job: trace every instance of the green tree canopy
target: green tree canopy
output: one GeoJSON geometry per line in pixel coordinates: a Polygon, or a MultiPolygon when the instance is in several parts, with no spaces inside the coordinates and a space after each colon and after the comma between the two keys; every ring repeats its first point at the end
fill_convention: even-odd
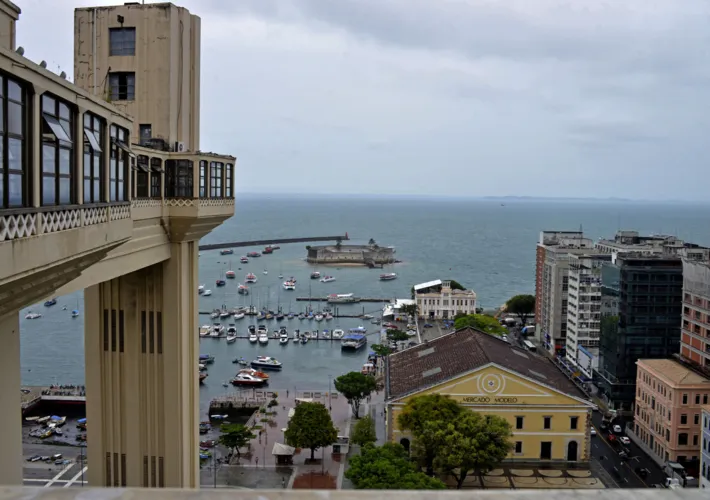
{"type": "Polygon", "coordinates": [[[232,453],[236,453],[237,457],[240,457],[240,449],[248,444],[255,436],[250,429],[241,424],[222,424],[220,429],[221,434],[218,440],[220,444],[229,449],[232,453]]]}
{"type": "Polygon", "coordinates": [[[376,447],[372,445],[365,445],[360,454],[349,459],[349,466],[344,475],[352,481],[356,489],[399,489],[416,490],[445,489],[444,483],[438,479],[430,477],[416,470],[415,466],[408,458],[406,450],[399,444],[388,443],[380,447],[376,447]]]}
{"type": "Polygon", "coordinates": [[[353,371],[337,377],[334,381],[335,388],[339,392],[346,398],[352,407],[355,417],[359,419],[359,408],[362,401],[376,389],[376,382],[374,377],[353,371]]]}
{"type": "Polygon", "coordinates": [[[497,336],[505,334],[508,331],[501,325],[497,319],[492,316],[481,314],[472,314],[455,320],[454,325],[456,330],[468,327],[475,328],[489,334],[497,336]]]}
{"type": "Polygon", "coordinates": [[[454,400],[446,396],[438,394],[431,394],[413,398],[407,403],[398,417],[399,428],[411,431],[415,441],[414,453],[430,475],[434,472],[434,460],[438,450],[443,444],[443,436],[428,424],[432,422],[448,422],[456,419],[465,410],[454,400]]]}
{"type": "Polygon", "coordinates": [[[451,279],[450,281],[450,285],[452,290],[466,290],[466,288],[461,284],[455,280],[451,279]]]}
{"type": "Polygon", "coordinates": [[[337,441],[337,430],[334,426],[330,415],[327,409],[323,404],[315,402],[302,402],[296,406],[294,413],[288,424],[285,434],[285,441],[291,446],[299,448],[306,448],[311,450],[311,460],[314,459],[315,450],[319,448],[331,445],[337,441]]]}
{"type": "Polygon", "coordinates": [[[368,245],[372,246],[376,245],[376,241],[372,238],[370,238],[368,242],[368,245]]]}
{"type": "Polygon", "coordinates": [[[506,303],[506,312],[517,315],[523,326],[525,325],[527,320],[533,313],[535,309],[535,296],[527,294],[522,294],[511,297],[506,303]]]}
{"type": "Polygon", "coordinates": [[[350,440],[355,444],[362,446],[375,443],[377,440],[375,425],[374,419],[368,415],[357,421],[353,429],[353,432],[350,440]]]}
{"type": "Polygon", "coordinates": [[[396,329],[388,329],[387,331],[387,335],[390,340],[397,341],[405,341],[409,339],[408,335],[403,331],[396,329]]]}
{"type": "Polygon", "coordinates": [[[373,352],[379,356],[380,356],[384,357],[389,355],[393,352],[391,348],[387,346],[379,344],[374,344],[370,346],[370,347],[373,352]]]}
{"type": "Polygon", "coordinates": [[[416,318],[418,311],[418,307],[416,303],[414,304],[407,304],[400,307],[400,312],[408,316],[415,316],[416,318]]]}
{"type": "Polygon", "coordinates": [[[428,423],[429,431],[440,436],[440,444],[433,464],[442,472],[453,475],[457,483],[457,488],[461,488],[469,472],[476,471],[486,472],[492,469],[502,461],[513,448],[511,426],[505,419],[494,415],[484,416],[478,413],[470,411],[465,411],[457,418],[449,421],[437,420],[428,423]]]}

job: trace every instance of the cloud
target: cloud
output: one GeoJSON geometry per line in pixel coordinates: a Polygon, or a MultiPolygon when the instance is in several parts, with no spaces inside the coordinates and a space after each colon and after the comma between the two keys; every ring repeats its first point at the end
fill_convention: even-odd
{"type": "MultiPolygon", "coordinates": [[[[704,135],[710,121],[705,109],[710,99],[710,69],[706,47],[710,45],[710,3],[702,0],[323,0],[186,0],[183,5],[202,18],[202,139],[206,149],[235,153],[239,157],[241,190],[247,190],[423,193],[485,196],[510,194],[647,198],[654,186],[660,198],[706,198],[701,182],[688,186],[683,176],[703,177],[708,149],[704,135]],[[643,176],[643,188],[633,182],[589,182],[589,171],[622,172],[629,180],[643,176]],[[674,176],[669,179],[667,166],[672,163],[674,176]]],[[[72,68],[72,11],[76,0],[25,0],[18,38],[31,55],[40,53],[65,68],[72,68]],[[57,40],[39,35],[50,30],[62,32],[57,40]]]]}

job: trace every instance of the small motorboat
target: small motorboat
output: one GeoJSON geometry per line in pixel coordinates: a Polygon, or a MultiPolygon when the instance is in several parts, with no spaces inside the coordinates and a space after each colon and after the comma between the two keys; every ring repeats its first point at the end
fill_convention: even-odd
{"type": "Polygon", "coordinates": [[[238,374],[246,374],[263,379],[263,380],[267,380],[269,379],[269,375],[265,372],[259,371],[253,368],[243,368],[238,371],[238,374]]]}
{"type": "Polygon", "coordinates": [[[56,298],[52,298],[52,299],[46,301],[44,304],[45,307],[49,307],[54,306],[57,302],[56,298]]]}
{"type": "Polygon", "coordinates": [[[238,312],[234,314],[234,319],[237,320],[242,319],[245,317],[245,313],[243,312],[238,312]]]}
{"type": "Polygon", "coordinates": [[[382,282],[383,281],[393,280],[397,278],[397,274],[395,273],[383,273],[385,274],[381,274],[379,278],[382,282]]]}
{"type": "Polygon", "coordinates": [[[198,288],[198,294],[203,294],[205,290],[205,285],[199,285],[198,288]]]}
{"type": "Polygon", "coordinates": [[[315,315],[314,319],[319,322],[323,320],[324,318],[324,317],[321,313],[315,315]]]}
{"type": "Polygon", "coordinates": [[[257,278],[255,274],[251,273],[248,273],[245,277],[245,282],[248,283],[255,283],[257,282],[257,278]]]}
{"type": "Polygon", "coordinates": [[[266,380],[247,374],[239,374],[230,381],[232,385],[239,386],[259,386],[264,385],[268,382],[266,380]]]}
{"type": "Polygon", "coordinates": [[[283,284],[283,288],[286,290],[292,291],[295,290],[295,282],[288,280],[290,281],[285,281],[283,284]]]}
{"type": "Polygon", "coordinates": [[[280,345],[284,345],[289,343],[289,338],[287,337],[280,337],[279,340],[280,345]]]}
{"type": "Polygon", "coordinates": [[[214,320],[215,319],[219,318],[221,312],[219,309],[214,309],[210,315],[210,318],[214,320]]]}
{"type": "Polygon", "coordinates": [[[234,251],[233,249],[223,249],[221,250],[220,251],[220,255],[231,255],[235,252],[234,251]]]}
{"type": "Polygon", "coordinates": [[[325,283],[327,283],[332,282],[336,280],[335,277],[331,276],[326,276],[322,278],[321,277],[320,282],[325,283]]]}
{"type": "Polygon", "coordinates": [[[212,330],[209,335],[209,337],[214,338],[218,338],[223,334],[225,329],[223,325],[218,324],[214,324],[216,325],[213,325],[212,330]]]}
{"type": "Polygon", "coordinates": [[[330,313],[326,313],[325,318],[326,321],[329,321],[333,319],[333,315],[329,312],[330,313]]]}
{"type": "Polygon", "coordinates": [[[211,364],[213,363],[215,359],[213,355],[207,354],[200,354],[199,358],[199,362],[202,364],[211,364]]]}
{"type": "Polygon", "coordinates": [[[332,338],[335,339],[341,339],[343,338],[345,334],[344,330],[340,329],[334,329],[332,333],[332,338]]]}
{"type": "Polygon", "coordinates": [[[244,358],[242,357],[237,358],[233,359],[232,363],[241,365],[242,366],[248,366],[249,362],[244,358]]]}
{"type": "Polygon", "coordinates": [[[305,317],[306,317],[304,313],[300,313],[298,316],[298,319],[301,320],[305,319],[305,317]]]}
{"type": "Polygon", "coordinates": [[[25,319],[31,320],[33,319],[37,319],[42,317],[42,314],[29,311],[25,316],[25,319]]]}
{"type": "Polygon", "coordinates": [[[259,356],[250,363],[253,368],[259,368],[269,370],[282,370],[282,363],[274,358],[266,356],[259,356]]]}
{"type": "Polygon", "coordinates": [[[236,328],[230,326],[227,330],[227,334],[226,341],[229,344],[234,343],[237,339],[237,332],[236,328]]]}
{"type": "Polygon", "coordinates": [[[262,344],[267,344],[269,341],[268,334],[266,333],[260,333],[258,336],[258,342],[262,344]]]}
{"type": "Polygon", "coordinates": [[[221,279],[217,279],[219,280],[216,280],[216,286],[218,287],[222,287],[226,285],[226,281],[221,279]]]}
{"type": "Polygon", "coordinates": [[[239,283],[238,290],[238,294],[244,295],[248,295],[249,293],[249,289],[246,285],[240,284],[239,283]]]}
{"type": "Polygon", "coordinates": [[[79,312],[78,310],[72,310],[71,315],[72,318],[74,318],[78,317],[80,313],[79,312]]]}
{"type": "Polygon", "coordinates": [[[316,271],[315,271],[311,273],[310,278],[313,279],[320,279],[321,277],[321,276],[320,272],[316,271]]]}
{"type": "Polygon", "coordinates": [[[265,269],[263,272],[264,275],[268,275],[268,271],[265,269]]]}
{"type": "Polygon", "coordinates": [[[230,270],[226,271],[225,275],[227,279],[234,279],[236,278],[236,274],[233,270],[230,270]]]}
{"type": "Polygon", "coordinates": [[[286,319],[291,320],[295,318],[295,314],[293,312],[289,312],[286,319]]]}
{"type": "Polygon", "coordinates": [[[240,259],[240,262],[244,264],[248,263],[249,261],[248,257],[244,256],[243,255],[240,259]]]}
{"type": "Polygon", "coordinates": [[[300,339],[301,344],[305,344],[308,343],[309,339],[308,332],[307,332],[303,334],[300,339]]]}
{"type": "Polygon", "coordinates": [[[249,335],[249,342],[251,343],[255,343],[258,341],[258,337],[256,333],[254,332],[250,332],[249,335]]]}
{"type": "Polygon", "coordinates": [[[256,315],[256,319],[259,320],[257,321],[264,320],[266,316],[264,312],[262,311],[259,311],[256,315]]]}
{"type": "Polygon", "coordinates": [[[201,385],[204,381],[208,376],[209,375],[205,372],[200,372],[199,375],[199,381],[201,385]]]}
{"type": "Polygon", "coordinates": [[[206,297],[206,296],[210,296],[212,295],[212,291],[208,289],[207,289],[201,294],[206,297]]]}
{"type": "Polygon", "coordinates": [[[199,336],[202,337],[207,337],[211,331],[213,326],[209,325],[204,325],[200,327],[199,332],[199,336]]]}
{"type": "Polygon", "coordinates": [[[231,313],[225,309],[222,309],[220,312],[220,316],[219,314],[220,319],[224,319],[228,318],[233,314],[231,313]]]}

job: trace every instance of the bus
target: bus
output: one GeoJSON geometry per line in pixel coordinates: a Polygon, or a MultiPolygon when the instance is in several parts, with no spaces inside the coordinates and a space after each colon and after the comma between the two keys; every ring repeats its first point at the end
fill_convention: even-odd
{"type": "Polygon", "coordinates": [[[523,341],[523,343],[525,349],[532,352],[536,352],[536,347],[533,343],[528,340],[523,341]]]}

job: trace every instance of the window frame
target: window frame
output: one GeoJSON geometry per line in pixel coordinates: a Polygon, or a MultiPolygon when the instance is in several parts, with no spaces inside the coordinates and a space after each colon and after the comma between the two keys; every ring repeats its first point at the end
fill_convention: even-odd
{"type": "Polygon", "coordinates": [[[124,202],[129,200],[128,193],[129,180],[130,150],[125,141],[130,139],[129,130],[112,123],[109,130],[110,142],[109,185],[109,190],[108,201],[113,203],[116,202],[124,202]]]}
{"type": "Polygon", "coordinates": [[[206,198],[207,196],[207,162],[206,160],[200,160],[199,167],[199,194],[198,194],[200,198],[206,198]]]}
{"type": "Polygon", "coordinates": [[[115,72],[109,72],[108,78],[109,96],[111,102],[120,101],[135,101],[135,94],[136,76],[135,72],[121,71],[117,71],[115,72]],[[125,78],[124,83],[120,83],[122,78],[125,78]],[[124,88],[125,92],[121,92],[122,87],[124,88]]]}
{"type": "Polygon", "coordinates": [[[109,56],[135,56],[136,44],[136,27],[126,27],[122,26],[118,27],[109,28],[109,56]],[[126,37],[126,35],[132,35],[132,41],[130,36],[126,37]],[[118,37],[124,37],[120,41],[118,37]]]}
{"type": "Polygon", "coordinates": [[[40,153],[41,176],[40,191],[41,206],[61,206],[72,205],[76,203],[76,174],[75,170],[76,162],[76,110],[70,103],[50,93],[45,93],[40,96],[40,113],[42,120],[42,133],[40,153]],[[49,199],[48,194],[48,179],[52,179],[53,197],[49,199]],[[48,158],[48,154],[51,149],[53,158],[48,158]]]}
{"type": "Polygon", "coordinates": [[[192,199],[194,196],[194,161],[185,159],[170,159],[165,161],[165,183],[164,192],[166,198],[187,198],[192,199]]]}
{"type": "Polygon", "coordinates": [[[137,155],[134,171],[135,193],[136,198],[148,198],[150,191],[149,179],[150,165],[150,161],[148,155],[137,155]]]}
{"type": "Polygon", "coordinates": [[[222,198],[224,193],[223,188],[223,183],[222,176],[224,169],[224,163],[217,161],[210,161],[210,198],[222,198]]]}
{"type": "Polygon", "coordinates": [[[105,176],[104,145],[105,122],[101,117],[89,112],[85,112],[83,118],[83,132],[84,136],[82,181],[83,183],[83,203],[99,203],[104,200],[105,192],[104,182],[105,176]]]}
{"type": "Polygon", "coordinates": [[[573,430],[578,430],[579,428],[579,416],[570,416],[570,429],[573,430]]]}
{"type": "Polygon", "coordinates": [[[224,196],[226,198],[233,198],[233,182],[234,168],[234,164],[230,163],[226,163],[225,166],[224,196]]]}
{"type": "Polygon", "coordinates": [[[550,416],[543,416],[543,430],[551,430],[552,426],[552,417],[550,416]]]}
{"type": "Polygon", "coordinates": [[[520,430],[524,429],[524,423],[525,417],[523,416],[517,416],[515,417],[516,421],[515,424],[515,428],[516,430],[520,430]]]}
{"type": "Polygon", "coordinates": [[[151,198],[161,198],[162,190],[162,175],[164,171],[162,164],[162,159],[153,156],[150,160],[150,186],[149,186],[151,198]]]}
{"type": "Polygon", "coordinates": [[[29,132],[30,112],[29,100],[30,92],[25,82],[4,73],[0,73],[0,210],[31,207],[31,188],[32,170],[28,152],[30,141],[29,132]],[[10,188],[12,179],[20,176],[20,196],[19,203],[13,203],[10,188]],[[10,127],[11,121],[10,105],[14,106],[19,105],[20,116],[20,123],[18,128],[10,127]],[[13,151],[21,156],[15,161],[13,151]],[[10,149],[11,142],[20,147],[10,149]],[[11,168],[19,164],[19,168],[11,168]]]}

